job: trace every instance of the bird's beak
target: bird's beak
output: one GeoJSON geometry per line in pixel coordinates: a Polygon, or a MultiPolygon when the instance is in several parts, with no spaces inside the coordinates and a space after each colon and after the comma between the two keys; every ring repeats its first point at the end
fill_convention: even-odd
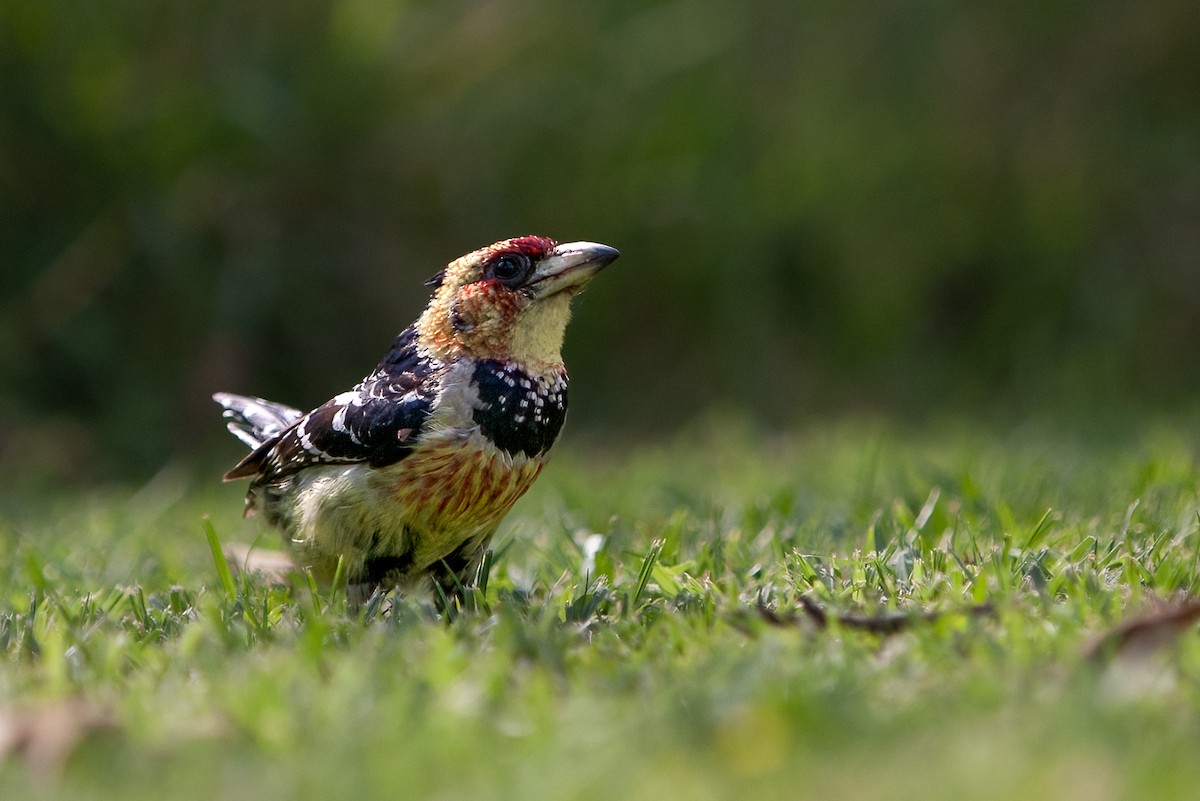
{"type": "Polygon", "coordinates": [[[565,291],[577,292],[598,272],[617,258],[620,252],[606,245],[590,242],[574,242],[560,245],[554,249],[551,255],[541,260],[526,285],[539,299],[565,291]]]}

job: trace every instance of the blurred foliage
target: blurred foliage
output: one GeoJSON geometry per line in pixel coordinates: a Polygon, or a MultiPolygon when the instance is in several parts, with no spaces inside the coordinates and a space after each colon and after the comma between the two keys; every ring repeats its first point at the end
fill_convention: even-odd
{"type": "Polygon", "coordinates": [[[532,232],[612,243],[625,254],[581,302],[566,345],[577,389],[572,426],[668,426],[716,403],[785,423],[814,409],[861,407],[909,411],[950,404],[1012,408],[1184,397],[1200,387],[1200,105],[1200,8],[1193,0],[1069,3],[780,4],[775,2],[445,3],[351,0],[83,4],[42,0],[0,4],[0,463],[46,466],[82,477],[151,470],[172,453],[223,437],[208,393],[221,388],[314,405],[358,378],[425,302],[421,281],[454,256],[499,238],[532,232]]]}

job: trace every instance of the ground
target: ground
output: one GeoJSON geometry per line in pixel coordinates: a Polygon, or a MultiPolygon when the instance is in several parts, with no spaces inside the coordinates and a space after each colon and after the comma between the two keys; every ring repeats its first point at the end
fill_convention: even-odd
{"type": "Polygon", "coordinates": [[[212,556],[205,518],[219,543],[253,540],[259,530],[239,517],[239,492],[195,464],[175,464],[143,487],[67,493],[21,488],[0,502],[0,798],[144,799],[395,798],[489,799],[736,798],[1043,799],[1194,798],[1200,776],[1200,641],[1186,599],[1200,590],[1199,439],[1188,421],[1147,422],[1113,433],[1030,424],[999,430],[957,421],[917,426],[859,420],[812,424],[786,435],[713,417],[672,441],[655,445],[567,438],[542,478],[503,526],[486,581],[449,620],[426,599],[387,599],[355,608],[337,591],[226,574],[212,556]],[[1128,637],[1120,626],[1144,615],[1159,616],[1128,637]],[[802,598],[832,618],[821,629],[802,598]]]}

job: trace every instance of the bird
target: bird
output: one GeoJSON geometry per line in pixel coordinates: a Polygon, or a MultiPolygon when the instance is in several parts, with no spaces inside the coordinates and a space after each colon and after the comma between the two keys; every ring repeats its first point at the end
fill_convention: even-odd
{"type": "Polygon", "coordinates": [[[572,299],[620,253],[607,245],[584,241],[562,244],[540,235],[505,239],[454,260],[427,282],[433,293],[419,318],[400,333],[374,370],[356,385],[308,412],[260,398],[219,392],[212,397],[222,407],[228,430],[252,450],[223,476],[224,481],[249,479],[245,515],[259,514],[281,533],[296,563],[328,585],[338,574],[363,593],[433,587],[444,600],[459,597],[473,582],[501,520],[538,477],[558,440],[566,415],[568,378],[561,351],[572,299]]]}

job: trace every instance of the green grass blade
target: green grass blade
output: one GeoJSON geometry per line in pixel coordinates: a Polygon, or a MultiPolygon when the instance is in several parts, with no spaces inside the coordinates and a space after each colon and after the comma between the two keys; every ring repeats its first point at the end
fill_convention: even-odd
{"type": "Polygon", "coordinates": [[[664,543],[662,539],[656,539],[644,556],[632,598],[632,604],[635,608],[640,601],[650,580],[654,568],[661,554],[664,543]]]}
{"type": "Polygon", "coordinates": [[[237,585],[227,560],[224,554],[217,534],[209,518],[206,516],[202,518],[202,523],[215,567],[222,587],[229,598],[235,598],[237,594],[237,585]]]}

